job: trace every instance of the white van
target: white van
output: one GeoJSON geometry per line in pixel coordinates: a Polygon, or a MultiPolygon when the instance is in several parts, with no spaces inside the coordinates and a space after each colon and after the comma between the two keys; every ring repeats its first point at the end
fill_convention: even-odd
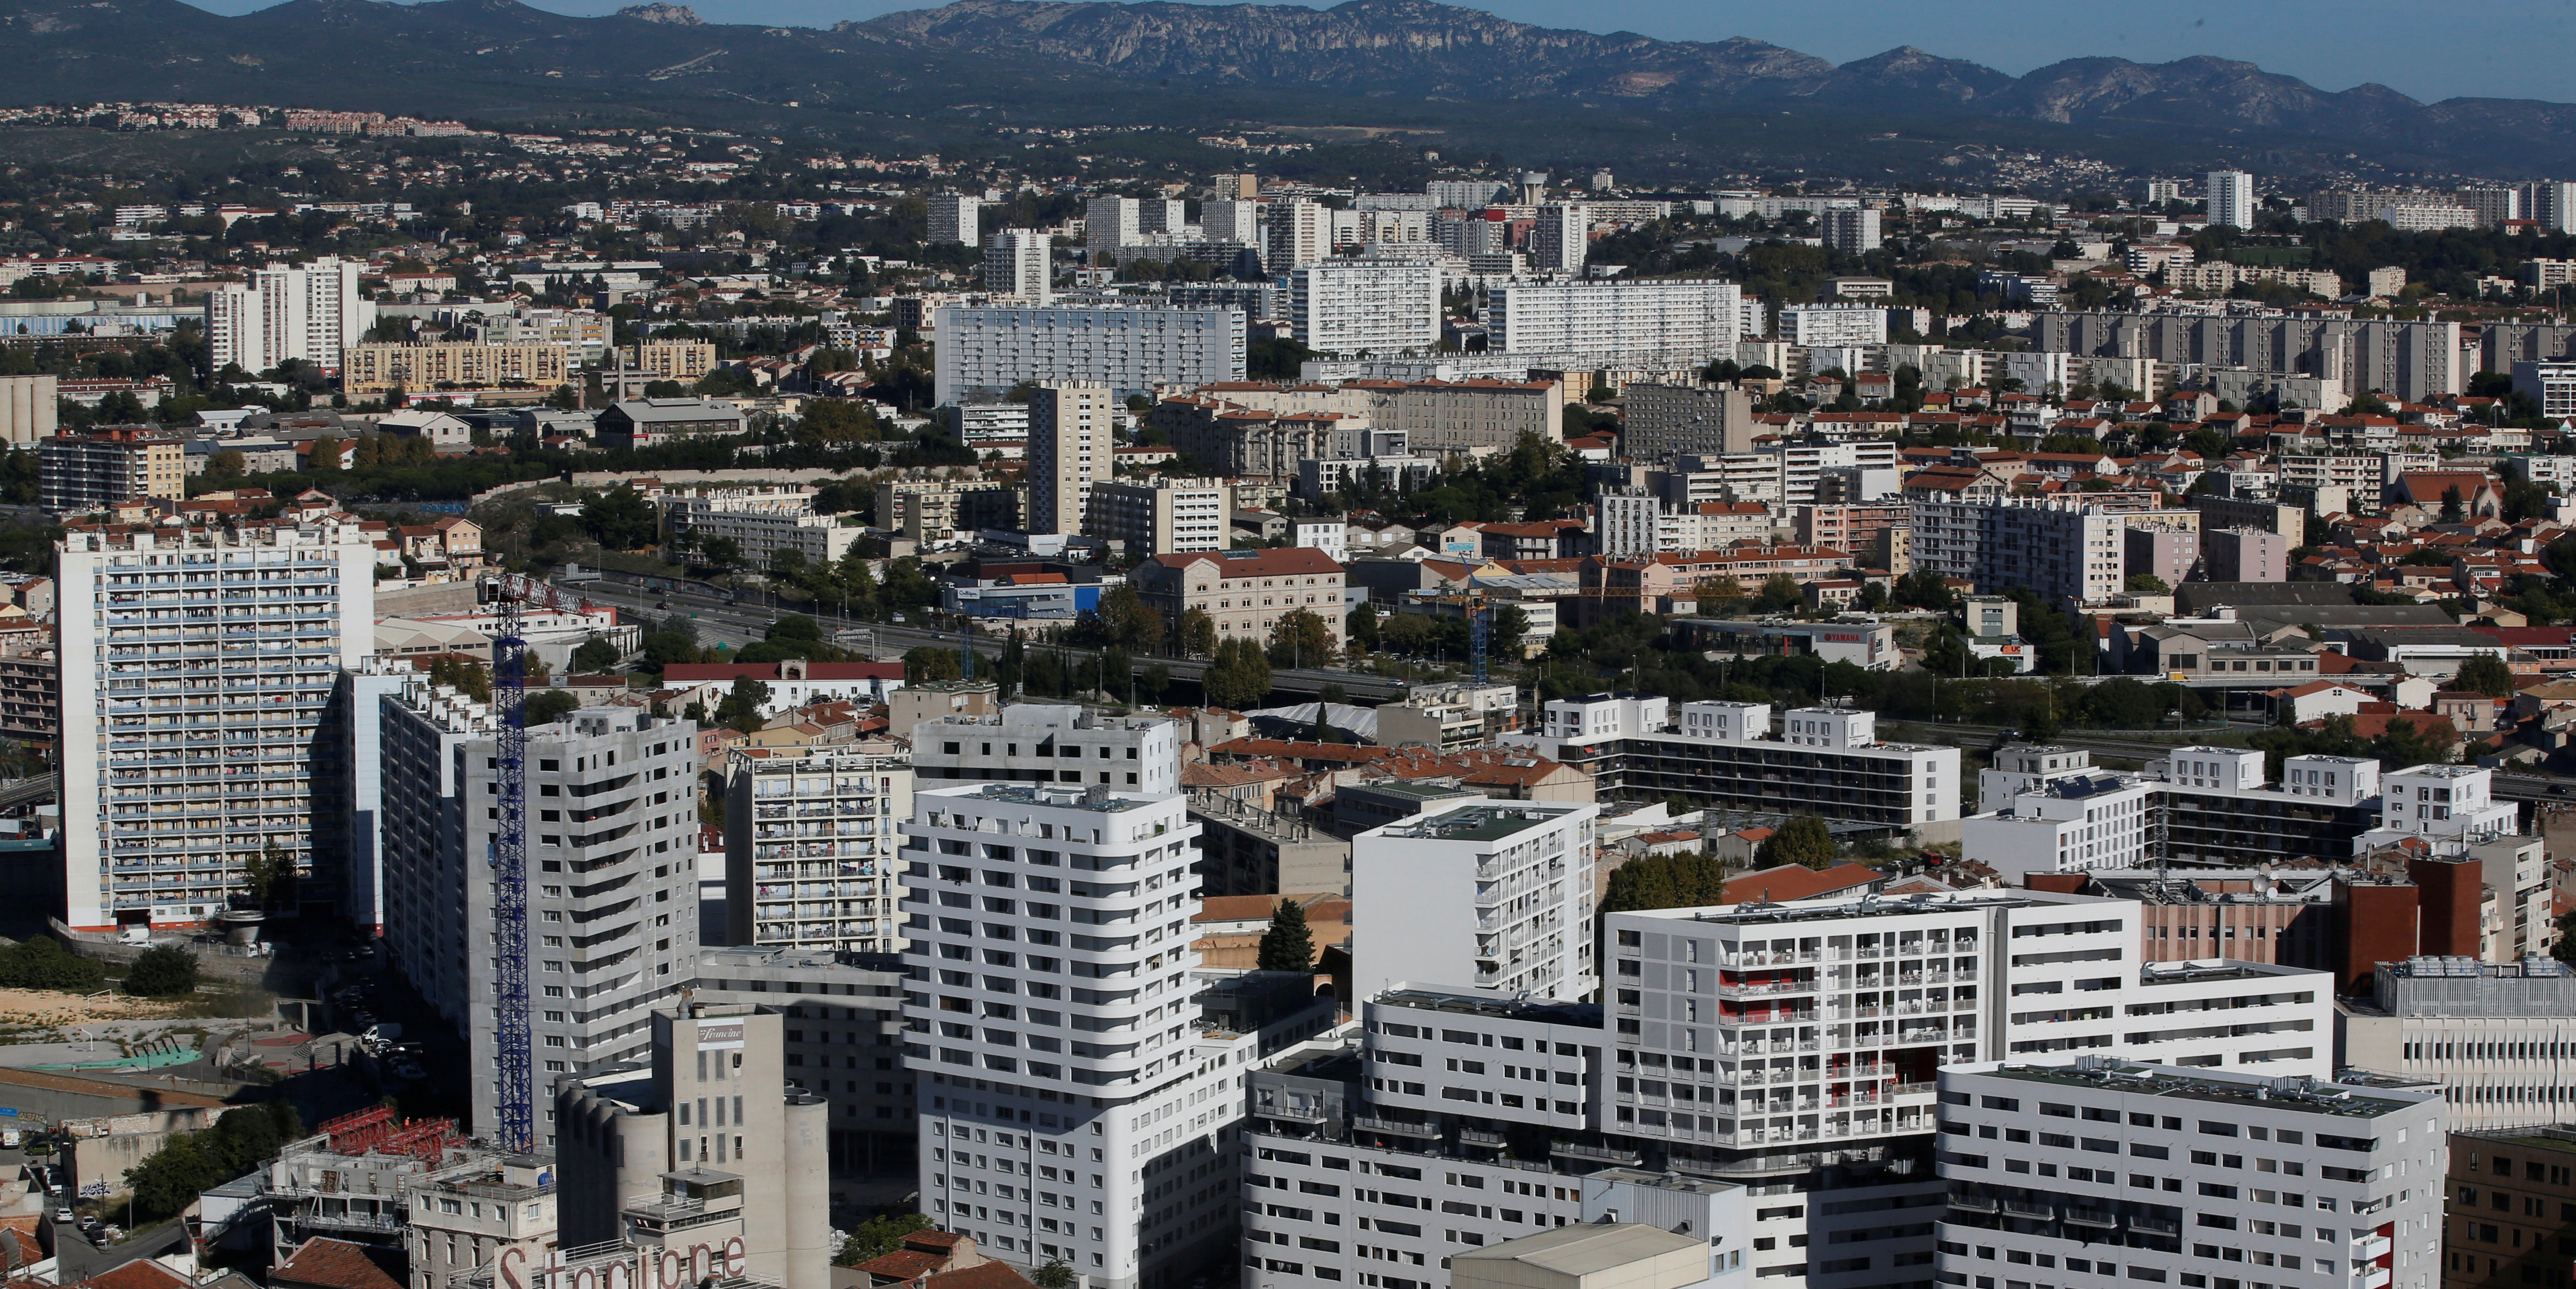
{"type": "Polygon", "coordinates": [[[146,925],[129,925],[121,929],[118,942],[125,945],[144,946],[151,943],[150,927],[146,925]]]}

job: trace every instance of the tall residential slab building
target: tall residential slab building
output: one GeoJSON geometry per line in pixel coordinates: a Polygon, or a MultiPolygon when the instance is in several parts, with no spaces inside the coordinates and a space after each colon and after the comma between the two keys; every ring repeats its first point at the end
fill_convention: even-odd
{"type": "Polygon", "coordinates": [[[1734,283],[1692,280],[1540,284],[1518,283],[1495,288],[1487,313],[1497,348],[1510,351],[1655,355],[1673,354],[1730,355],[1743,330],[1743,291],[1734,283]]]}
{"type": "Polygon", "coordinates": [[[1331,259],[1305,264],[1288,272],[1290,320],[1300,341],[1318,352],[1354,356],[1365,354],[1386,355],[1430,348],[1439,342],[1441,326],[1441,270],[1428,257],[1372,254],[1364,257],[1331,259]]]}
{"type": "Polygon", "coordinates": [[[983,203],[978,196],[957,194],[933,194],[927,198],[927,240],[934,244],[961,244],[971,246],[981,243],[980,216],[983,203]]]}
{"type": "MultiPolygon", "coordinates": [[[[695,738],[687,727],[629,709],[592,708],[529,730],[525,748],[529,1022],[537,1086],[603,1063],[641,1059],[649,1049],[652,1013],[692,984],[697,945],[695,738]]],[[[471,1123],[480,1131],[497,1122],[497,918],[490,857],[498,824],[495,716],[483,703],[415,676],[379,702],[385,901],[389,961],[469,1045],[471,1123]]],[[[560,1127],[540,1109],[536,1145],[555,1147],[560,1127]]]]}
{"type": "Polygon", "coordinates": [[[1233,1259],[1237,1236],[1236,1133],[1244,1112],[1243,1077],[1258,1055],[1329,1027],[1331,1009],[1306,976],[1255,974],[1205,996],[1189,925],[1199,911],[1193,825],[1181,797],[1131,794],[1112,788],[988,783],[921,791],[906,827],[913,986],[904,1003],[918,1103],[922,1211],[934,1222],[1024,1266],[1059,1259],[1098,1289],[1175,1285],[1181,1272],[1233,1259]]]}
{"type": "Polygon", "coordinates": [[[1070,381],[1042,383],[1031,393],[1027,480],[1029,489],[1027,532],[1034,534],[1080,533],[1092,484],[1111,477],[1115,465],[1114,398],[1112,389],[1103,383],[1070,381]]]}
{"type": "Polygon", "coordinates": [[[937,717],[896,733],[913,739],[916,780],[924,788],[965,780],[1107,787],[1131,795],[1159,796],[1178,793],[1182,724],[1162,716],[1115,717],[1096,714],[1076,704],[1022,701],[988,714],[962,713],[937,717]]]}
{"type": "Polygon", "coordinates": [[[727,937],[730,943],[852,953],[892,953],[900,950],[893,851],[897,821],[909,817],[914,768],[908,760],[824,747],[737,750],[728,758],[725,824],[727,937]]]}
{"type": "Polygon", "coordinates": [[[1361,833],[1352,840],[1350,881],[1354,912],[1353,993],[1366,998],[1407,981],[1457,980],[1480,988],[1574,1002],[1593,996],[1601,982],[1592,956],[1595,939],[1593,837],[1597,806],[1457,799],[1431,804],[1424,813],[1361,833]]]}
{"type": "Polygon", "coordinates": [[[1551,204],[1539,206],[1529,241],[1531,268],[1541,271],[1581,273],[1588,254],[1590,220],[1587,208],[1579,204],[1551,204]]]}
{"type": "Polygon", "coordinates": [[[252,525],[239,530],[73,531],[58,546],[58,600],[65,923],[78,929],[109,930],[120,924],[201,924],[244,890],[251,864],[272,851],[291,861],[300,877],[299,898],[330,899],[339,883],[335,802],[343,769],[327,751],[341,672],[357,668],[373,648],[373,538],[352,523],[252,525]]]}
{"type": "Polygon", "coordinates": [[[936,310],[935,386],[940,402],[958,404],[998,395],[1024,382],[1085,381],[1108,384],[1119,397],[1152,392],[1164,385],[1192,386],[1244,378],[1248,323],[1242,309],[1229,307],[1035,306],[1022,304],[987,307],[944,307],[936,310]]]}
{"type": "Polygon", "coordinates": [[[1139,203],[1135,198],[1111,197],[1092,197],[1085,204],[1085,247],[1095,255],[1140,242],[1142,230],[1139,203]]]}
{"type": "Polygon", "coordinates": [[[343,347],[358,343],[375,323],[376,306],[360,294],[361,262],[324,257],[303,265],[274,264],[252,272],[247,285],[217,287],[206,296],[205,319],[210,366],[217,371],[232,363],[255,375],[294,357],[333,371],[341,365],[343,347]]]}
{"type": "Polygon", "coordinates": [[[2251,230],[2258,207],[2251,174],[2240,171],[2207,171],[2204,189],[2207,221],[2212,225],[2251,230]]]}
{"type": "Polygon", "coordinates": [[[985,245],[983,261],[984,286],[991,296],[1044,307],[1052,299],[1051,278],[1052,241],[1049,235],[1039,230],[1007,229],[995,233],[985,245]]]}

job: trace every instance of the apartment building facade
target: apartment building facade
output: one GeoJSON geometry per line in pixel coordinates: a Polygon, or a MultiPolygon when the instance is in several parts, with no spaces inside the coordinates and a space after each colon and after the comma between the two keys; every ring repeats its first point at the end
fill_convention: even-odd
{"type": "Polygon", "coordinates": [[[1590,805],[1455,799],[1426,803],[1421,813],[1355,835],[1350,853],[1354,929],[1353,994],[1364,998],[1412,980],[1454,980],[1480,988],[1572,1002],[1591,997],[1601,984],[1593,958],[1595,936],[1593,834],[1600,810],[1590,805]]]}
{"type": "Polygon", "coordinates": [[[76,514],[149,499],[182,500],[186,495],[185,437],[173,432],[121,427],[45,438],[34,443],[38,464],[38,504],[53,514],[76,514]]]}
{"type": "Polygon", "coordinates": [[[1322,552],[1303,548],[1206,552],[1154,556],[1130,572],[1142,602],[1176,627],[1194,609],[1210,616],[1219,640],[1243,638],[1266,643],[1280,619],[1301,610],[1320,618],[1335,650],[1342,648],[1345,612],[1343,602],[1344,566],[1322,552]]]}
{"type": "Polygon", "coordinates": [[[942,307],[935,311],[937,338],[934,375],[937,398],[945,404],[998,395],[1024,382],[1091,382],[1105,384],[1121,399],[1168,385],[1192,385],[1243,379],[1247,323],[1240,309],[1053,305],[1049,306],[942,307]]]}
{"type": "Polygon", "coordinates": [[[1098,715],[1076,704],[1020,701],[988,714],[958,713],[920,722],[910,732],[917,789],[944,786],[942,781],[966,780],[1113,788],[1119,792],[1156,796],[1178,793],[1183,725],[1170,717],[1098,715]]]}
{"type": "Polygon", "coordinates": [[[1743,294],[1737,284],[1702,280],[1650,280],[1553,284],[1517,282],[1494,289],[1486,317],[1498,350],[1614,355],[1729,354],[1743,331],[1743,294]]]}
{"type": "Polygon", "coordinates": [[[824,1099],[827,1107],[827,1153],[836,1204],[865,1201],[866,1179],[906,1167],[914,1158],[914,1077],[903,1061],[901,1005],[906,971],[900,955],[739,945],[704,948],[699,955],[695,999],[714,1005],[768,1007],[781,1013],[785,1079],[824,1099]]]}
{"type": "Polygon", "coordinates": [[[551,389],[566,383],[577,360],[574,346],[562,343],[368,342],[348,344],[341,352],[343,391],[352,397],[377,397],[397,388],[416,395],[444,388],[483,388],[512,385],[551,389]]]}
{"type": "Polygon", "coordinates": [[[1289,318],[1298,340],[1317,352],[1340,355],[1389,355],[1427,349],[1439,343],[1441,324],[1441,269],[1428,255],[1382,254],[1376,248],[1362,257],[1323,259],[1287,271],[1289,318]]]}
{"type": "MultiPolygon", "coordinates": [[[[695,739],[685,728],[631,709],[591,708],[529,731],[525,750],[529,1022],[538,1084],[604,1063],[637,1060],[651,1048],[652,1014],[692,984],[697,945],[695,739]]],[[[416,675],[380,701],[383,871],[387,960],[467,1042],[472,1070],[493,1071],[499,1062],[496,891],[488,869],[498,823],[495,715],[488,706],[416,675]]],[[[468,1090],[476,1130],[496,1124],[500,1079],[477,1074],[468,1090]]],[[[536,1124],[537,1146],[557,1147],[558,1125],[549,1119],[536,1124]]]]}
{"type": "Polygon", "coordinates": [[[1153,554],[1224,550],[1229,542],[1233,489],[1226,480],[1163,477],[1147,480],[1104,479],[1092,484],[1082,526],[1086,535],[1122,542],[1130,558],[1153,554]]]}
{"type": "Polygon", "coordinates": [[[2453,1126],[2463,1131],[2525,1129],[2567,1122],[2576,1111],[2576,1045],[2567,1041],[2567,1027],[2576,1014],[2576,971],[2553,957],[2535,956],[2500,962],[2483,962],[2460,956],[2417,956],[2376,966],[2369,995],[2341,1004],[2342,1064],[2439,1088],[2453,1126]]]}
{"type": "Polygon", "coordinates": [[[1600,793],[1670,794],[1725,808],[1812,814],[1906,830],[1928,838],[1957,835],[1962,790],[1958,749],[1879,742],[1872,712],[1832,708],[1799,708],[1784,714],[1775,736],[1771,705],[1715,701],[1685,703],[1676,714],[1667,698],[1604,693],[1546,703],[1536,747],[1544,756],[1594,773],[1600,793]]]}
{"type": "Polygon", "coordinates": [[[729,943],[836,953],[892,954],[901,951],[896,826],[909,816],[914,774],[910,760],[822,746],[802,749],[737,749],[727,758],[725,827],[727,932],[729,943]]]}
{"type": "Polygon", "coordinates": [[[800,491],[765,495],[682,494],[665,498],[661,508],[671,540],[702,551],[718,539],[732,542],[746,568],[765,570],[774,567],[779,553],[793,551],[811,567],[838,562],[866,532],[865,527],[843,523],[843,516],[814,513],[809,495],[800,491]]]}
{"type": "Polygon", "coordinates": [[[333,814],[341,795],[331,731],[341,673],[358,667],[372,649],[375,554],[372,537],[355,525],[326,519],[219,530],[75,531],[56,544],[62,799],[85,806],[65,811],[61,836],[66,924],[82,930],[112,930],[121,925],[204,923],[244,891],[250,868],[273,850],[295,868],[299,898],[329,900],[339,896],[344,859],[333,814]]]}
{"type": "Polygon", "coordinates": [[[1114,402],[1110,386],[1094,381],[1059,381],[1039,384],[1030,395],[1028,533],[1059,534],[1080,532],[1091,486],[1113,474],[1115,445],[1114,402]]]}
{"type": "Polygon", "coordinates": [[[361,262],[324,256],[302,265],[273,264],[252,271],[246,284],[218,286],[206,293],[205,324],[210,369],[219,373],[230,364],[256,376],[294,358],[330,369],[340,364],[344,347],[364,336],[376,322],[376,307],[360,291],[361,262]]]}

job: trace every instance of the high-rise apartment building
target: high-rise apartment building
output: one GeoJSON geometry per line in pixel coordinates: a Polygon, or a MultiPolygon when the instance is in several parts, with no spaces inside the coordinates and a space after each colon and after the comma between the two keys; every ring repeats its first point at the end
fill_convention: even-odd
{"type": "Polygon", "coordinates": [[[578,358],[570,346],[554,343],[432,343],[380,342],[350,344],[337,351],[342,369],[342,391],[355,396],[377,396],[394,389],[425,393],[440,387],[489,386],[510,382],[549,388],[566,383],[578,358]]]}
{"type": "Polygon", "coordinates": [[[1851,304],[1816,303],[1782,305],[1778,312],[1777,336],[1790,345],[1812,347],[1885,345],[1888,313],[1884,307],[1867,303],[1851,304]]]}
{"type": "Polygon", "coordinates": [[[745,1275],[790,1289],[830,1289],[833,1248],[827,1179],[827,1103],[787,1072],[782,1013],[769,1007],[692,1001],[652,1014],[648,1040],[638,1058],[554,1082],[550,1119],[558,1128],[560,1241],[570,1255],[561,1274],[602,1283],[645,1284],[645,1276],[597,1274],[595,1262],[628,1262],[640,1251],[649,1267],[667,1263],[691,1282],[745,1275]]]}
{"type": "Polygon", "coordinates": [[[1137,203],[1139,232],[1144,234],[1180,235],[1187,229],[1185,200],[1170,198],[1141,199],[1137,203]]]}
{"type": "Polygon", "coordinates": [[[1856,204],[1827,206],[1819,214],[1819,230],[1826,249],[1852,253],[1858,253],[1881,249],[1883,243],[1881,228],[1882,212],[1878,207],[1856,204]]]}
{"type": "Polygon", "coordinates": [[[1365,998],[1408,981],[1451,980],[1508,993],[1577,1001],[1591,997],[1601,984],[1594,962],[1593,837],[1597,806],[1462,799],[1435,803],[1416,816],[1360,833],[1352,839],[1350,888],[1354,907],[1353,993],[1365,998]]]}
{"type": "Polygon", "coordinates": [[[1539,271],[1580,273],[1588,255],[1590,220],[1587,208],[1579,204],[1551,204],[1539,206],[1529,240],[1531,267],[1539,271]]]}
{"type": "Polygon", "coordinates": [[[210,367],[219,372],[229,364],[256,375],[293,357],[332,371],[340,366],[343,347],[357,343],[375,323],[376,309],[360,292],[361,262],[325,257],[300,266],[276,264],[252,272],[247,285],[216,287],[206,297],[205,318],[210,367]]]}
{"type": "Polygon", "coordinates": [[[1333,258],[1305,264],[1288,272],[1289,314],[1297,338],[1312,350],[1329,354],[1386,356],[1431,348],[1439,342],[1441,331],[1441,271],[1429,257],[1373,250],[1358,258],[1333,258]]]}
{"type": "MultiPolygon", "coordinates": [[[[688,728],[629,708],[591,708],[529,730],[525,748],[528,1019],[538,1085],[606,1062],[639,1060],[649,1047],[652,1009],[675,998],[692,982],[698,939],[695,738],[688,728]]],[[[481,1131],[498,1122],[497,901],[489,860],[498,826],[495,718],[489,706],[415,675],[359,717],[379,721],[385,932],[389,961],[468,1044],[472,1122],[481,1131]]],[[[559,1126],[540,1121],[536,1145],[557,1146],[559,1126]]]]}
{"type": "Polygon", "coordinates": [[[2347,1076],[2344,1080],[2140,1063],[2107,1055],[2045,1061],[1984,1061],[1950,1065],[1939,1073],[1939,1180],[1948,1184],[1947,1213],[1938,1215],[1936,1273],[1945,1284],[2028,1277],[2069,1285],[2164,1284],[2194,1289],[2243,1284],[2434,1289],[2440,1281],[2447,1121],[2438,1090],[2410,1082],[2347,1076]]]}
{"type": "Polygon", "coordinates": [[[1052,240],[1045,232],[1036,230],[1006,229],[993,234],[984,247],[983,275],[986,291],[998,300],[1005,299],[1039,307],[1052,301],[1051,274],[1052,240]]]}
{"type": "Polygon", "coordinates": [[[186,468],[183,433],[132,427],[119,427],[45,438],[34,443],[39,465],[38,502],[44,509],[56,514],[75,514],[147,499],[179,500],[185,497],[186,468]]]}
{"type": "Polygon", "coordinates": [[[1559,284],[1516,283],[1495,288],[1486,317],[1494,332],[1494,347],[1511,351],[1655,355],[1684,353],[1729,354],[1742,332],[1743,296],[1737,284],[1702,280],[1658,280],[1559,284]]]}
{"type": "Polygon", "coordinates": [[[1914,502],[1911,557],[1918,568],[1973,581],[1980,590],[2000,591],[2015,586],[2028,586],[2052,602],[2093,602],[2122,592],[2125,586],[2125,515],[2102,507],[2068,499],[1999,498],[1980,500],[1914,502]]]}
{"type": "Polygon", "coordinates": [[[914,874],[908,898],[914,984],[904,1003],[916,1089],[923,1212],[944,1228],[969,1234],[1007,1260],[1060,1260],[1101,1289],[1136,1289],[1198,1264],[1236,1256],[1238,1125],[1244,1112],[1243,1077],[1257,1055],[1330,1026],[1331,1006],[1304,975],[1254,975],[1222,992],[1240,1005],[1230,1018],[1200,991],[1189,927],[1198,912],[1195,826],[1178,795],[1152,797],[1097,785],[1080,788],[991,783],[922,790],[905,833],[914,874]]]}
{"type": "Polygon", "coordinates": [[[825,1100],[828,1107],[828,1157],[834,1181],[834,1204],[865,1203],[867,1179],[908,1168],[914,1157],[914,1080],[902,1061],[901,1001],[906,973],[900,955],[739,946],[701,950],[693,998],[707,1003],[771,1007],[781,1012],[787,1077],[825,1100]]]}
{"type": "Polygon", "coordinates": [[[15,448],[26,447],[57,433],[59,425],[59,377],[52,374],[0,376],[0,442],[15,448]]]}
{"type": "Polygon", "coordinates": [[[1048,382],[1031,391],[1028,461],[1029,505],[1027,531],[1033,534],[1079,533],[1092,484],[1113,474],[1115,441],[1113,394],[1108,385],[1090,382],[1048,382]]]}
{"type": "Polygon", "coordinates": [[[1633,459],[1645,462],[1665,461],[1676,455],[1710,456],[1749,452],[1761,427],[1755,418],[1749,393],[1732,385],[1680,385],[1637,381],[1624,387],[1625,450],[1633,459]]]}
{"type": "Polygon", "coordinates": [[[1201,222],[1202,235],[1210,242],[1232,242],[1258,248],[1261,244],[1260,205],[1255,200],[1221,199],[1202,203],[1201,222]]]}
{"type": "Polygon", "coordinates": [[[900,952],[895,825],[909,815],[914,770],[908,760],[828,747],[737,750],[728,758],[725,821],[727,939],[730,943],[852,953],[900,952]]]}
{"type": "Polygon", "coordinates": [[[62,799],[66,802],[61,837],[67,925],[107,931],[122,925],[204,923],[245,890],[250,868],[273,851],[299,875],[294,898],[327,902],[340,896],[337,757],[328,751],[340,673],[357,668],[373,649],[375,553],[372,536],[353,524],[321,520],[250,525],[231,532],[210,529],[71,532],[56,546],[62,799]]]}
{"type": "Polygon", "coordinates": [[[2206,218],[2210,225],[2251,230],[2258,207],[2255,194],[2253,176],[2246,172],[2222,170],[2206,172],[2204,189],[2206,218]]]}
{"type": "Polygon", "coordinates": [[[1248,323],[1241,309],[1224,307],[1020,306],[944,307],[936,311],[935,388],[942,404],[996,397],[1024,382],[1087,381],[1106,384],[1121,398],[1167,385],[1190,386],[1244,379],[1248,323]]]}
{"type": "Polygon", "coordinates": [[[1269,252],[1265,267],[1274,274],[1289,273],[1332,256],[1332,209],[1310,201],[1299,200],[1272,204],[1268,212],[1269,252]]]}
{"type": "Polygon", "coordinates": [[[913,739],[917,786],[924,789],[962,780],[1110,787],[1122,793],[1156,796],[1178,793],[1182,726],[1168,717],[1103,717],[1074,704],[1017,701],[991,714],[956,714],[925,721],[907,733],[913,739]]]}
{"type": "Polygon", "coordinates": [[[1229,542],[1233,486],[1221,479],[1159,477],[1153,479],[1101,480],[1092,485],[1082,529],[1089,536],[1124,542],[1130,559],[1154,554],[1222,550],[1229,542]]]}
{"type": "Polygon", "coordinates": [[[2520,204],[2523,218],[2534,220],[2550,231],[2564,232],[2576,227],[2576,181],[2544,180],[2520,186],[2520,204]]]}
{"type": "Polygon", "coordinates": [[[973,246],[983,243],[980,225],[983,201],[973,194],[931,194],[927,199],[927,240],[934,244],[960,244],[973,246]]]}
{"type": "Polygon", "coordinates": [[[1878,742],[1872,712],[1831,707],[1795,709],[1785,713],[1775,736],[1771,705],[1711,700],[1682,704],[1677,715],[1666,697],[1604,693],[1547,702],[1537,748],[1544,756],[1594,772],[1601,793],[1629,792],[1654,797],[1674,795],[1725,808],[1812,814],[1952,835],[1960,816],[1960,759],[1956,748],[1878,742]]]}
{"type": "Polygon", "coordinates": [[[1137,243],[1142,236],[1138,199],[1118,197],[1091,197],[1085,202],[1085,246],[1095,256],[1137,243]]]}

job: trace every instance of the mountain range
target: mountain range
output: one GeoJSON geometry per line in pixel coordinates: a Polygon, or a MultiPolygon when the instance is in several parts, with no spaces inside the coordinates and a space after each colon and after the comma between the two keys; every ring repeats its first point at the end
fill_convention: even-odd
{"type": "Polygon", "coordinates": [[[1361,126],[1499,150],[1527,163],[1686,154],[1697,170],[1814,165],[1900,172],[2019,148],[2084,154],[2124,167],[2186,169],[2227,160],[2276,171],[2369,169],[2514,177],[2576,172],[2576,105],[2465,97],[2427,105],[2375,84],[2332,93],[2250,63],[2203,56],[2154,66],[2112,58],[2072,59],[2019,76],[1907,47],[1841,65],[1747,38],[1703,43],[1542,28],[1427,0],[1351,0],[1331,8],[1090,0],[970,0],[819,29],[704,24],[678,3],[647,3],[605,18],[564,17],[509,0],[294,0],[240,17],[219,17],[175,0],[0,0],[0,31],[16,55],[0,103],[170,99],[442,113],[535,124],[607,121],[763,128],[903,145],[974,135],[993,125],[1361,126]]]}

